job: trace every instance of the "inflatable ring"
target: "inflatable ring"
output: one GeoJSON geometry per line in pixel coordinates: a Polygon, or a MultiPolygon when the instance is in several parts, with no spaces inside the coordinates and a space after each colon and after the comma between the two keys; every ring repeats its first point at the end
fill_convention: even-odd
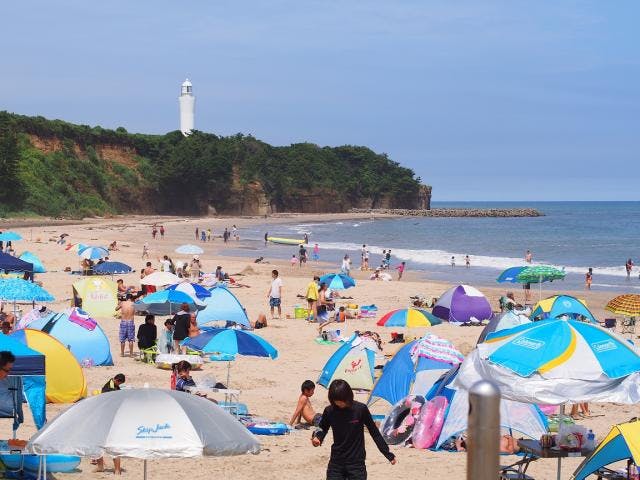
{"type": "Polygon", "coordinates": [[[383,437],[387,444],[392,445],[398,445],[410,438],[418,416],[425,402],[424,397],[420,396],[409,395],[395,404],[391,411],[384,420],[381,431],[383,437]]]}
{"type": "Polygon", "coordinates": [[[432,447],[436,442],[441,432],[444,423],[445,415],[448,405],[448,400],[443,396],[436,396],[430,401],[424,404],[421,410],[415,427],[412,434],[412,442],[414,447],[420,449],[426,449],[432,447]]]}

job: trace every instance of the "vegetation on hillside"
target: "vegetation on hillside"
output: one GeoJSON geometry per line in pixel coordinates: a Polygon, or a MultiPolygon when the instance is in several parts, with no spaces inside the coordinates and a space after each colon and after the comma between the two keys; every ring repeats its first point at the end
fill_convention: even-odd
{"type": "Polygon", "coordinates": [[[0,112],[0,216],[12,212],[29,212],[52,216],[82,216],[126,212],[200,214],[210,205],[223,212],[231,208],[230,196],[249,183],[258,182],[279,211],[289,210],[298,203],[299,198],[310,192],[320,192],[337,197],[342,205],[354,205],[364,198],[376,200],[384,196],[392,199],[393,207],[409,207],[415,200],[420,182],[410,170],[389,159],[386,154],[378,154],[363,146],[320,147],[306,142],[285,147],[273,147],[250,136],[239,135],[223,137],[197,131],[185,138],[178,130],[164,135],[129,134],[123,127],[113,130],[0,112]],[[103,146],[121,150],[128,161],[106,160],[98,153],[103,146]],[[43,151],[32,144],[30,137],[57,142],[56,147],[43,151]]]}

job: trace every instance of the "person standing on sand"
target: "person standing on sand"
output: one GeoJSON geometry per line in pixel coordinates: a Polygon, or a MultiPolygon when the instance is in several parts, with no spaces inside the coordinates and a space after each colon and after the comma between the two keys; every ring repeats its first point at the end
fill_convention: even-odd
{"type": "Polygon", "coordinates": [[[121,319],[119,327],[119,338],[121,350],[121,357],[125,357],[125,344],[128,340],[129,346],[129,356],[133,358],[133,343],[135,339],[135,328],[134,317],[135,311],[133,303],[133,295],[129,293],[125,298],[116,308],[116,311],[121,311],[121,319]]]}
{"type": "Polygon", "coordinates": [[[398,281],[401,280],[403,274],[406,266],[406,262],[402,261],[401,264],[396,267],[396,270],[398,270],[398,281]]]}
{"type": "Polygon", "coordinates": [[[341,268],[342,273],[348,276],[350,275],[350,259],[348,254],[345,254],[342,261],[341,268]]]}
{"type": "Polygon", "coordinates": [[[207,231],[207,240],[209,243],[212,239],[212,233],[211,228],[208,228],[207,231]]]}
{"type": "Polygon", "coordinates": [[[274,269],[272,272],[272,280],[267,297],[269,299],[270,311],[272,320],[278,318],[276,319],[280,319],[282,314],[281,309],[282,288],[283,284],[278,271],[274,269]],[[277,306],[278,315],[276,318],[274,315],[274,310],[277,306]]]}
{"type": "Polygon", "coordinates": [[[299,247],[298,257],[299,261],[299,268],[301,268],[304,262],[305,265],[306,264],[307,258],[307,252],[305,247],[301,244],[299,247]]]}
{"type": "Polygon", "coordinates": [[[631,258],[627,258],[629,259],[626,262],[625,267],[627,275],[627,278],[630,279],[630,277],[634,264],[631,258]]]}
{"type": "Polygon", "coordinates": [[[469,255],[466,255],[465,258],[465,264],[466,268],[470,268],[471,264],[470,262],[470,258],[469,255]]]}
{"type": "Polygon", "coordinates": [[[353,391],[348,383],[341,379],[336,379],[329,385],[328,398],[331,405],[325,408],[320,420],[319,425],[312,435],[311,443],[315,447],[319,447],[323,442],[330,428],[333,432],[333,441],[330,458],[326,472],[326,480],[364,480],[368,477],[365,462],[366,457],[364,431],[365,426],[379,450],[393,466],[397,463],[395,455],[391,453],[388,446],[374,422],[368,408],[365,404],[355,401],[353,391]]]}
{"type": "Polygon", "coordinates": [[[320,249],[319,251],[319,246],[316,242],[314,245],[312,257],[313,261],[318,262],[320,257],[319,255],[320,249]]]}
{"type": "Polygon", "coordinates": [[[164,239],[165,229],[163,225],[161,225],[159,230],[160,234],[160,238],[163,239],[164,239]]]}
{"type": "Polygon", "coordinates": [[[145,259],[145,258],[148,259],[149,257],[149,247],[147,242],[146,241],[143,245],[142,257],[140,258],[145,259]]]}
{"type": "Polygon", "coordinates": [[[525,262],[531,264],[532,262],[532,252],[529,250],[527,250],[525,256],[525,262]]]}
{"type": "Polygon", "coordinates": [[[587,290],[591,290],[591,286],[593,278],[593,271],[592,267],[589,267],[587,272],[585,276],[585,280],[586,288],[587,290]]]}
{"type": "Polygon", "coordinates": [[[155,240],[157,235],[157,227],[155,223],[152,227],[152,239],[155,240]]]}
{"type": "Polygon", "coordinates": [[[189,336],[190,315],[189,306],[187,303],[183,303],[179,312],[174,315],[172,321],[174,329],[173,333],[174,351],[178,354],[186,352],[186,347],[181,347],[180,342],[189,336]]]}
{"type": "Polygon", "coordinates": [[[319,295],[318,287],[320,280],[319,276],[314,276],[313,281],[309,283],[307,287],[305,296],[308,302],[307,317],[306,319],[309,323],[311,320],[311,315],[313,315],[313,321],[317,321],[317,307],[319,295]]]}
{"type": "Polygon", "coordinates": [[[361,265],[360,269],[361,271],[365,271],[365,262],[366,246],[367,245],[363,244],[361,250],[361,265]]]}
{"type": "Polygon", "coordinates": [[[195,229],[195,239],[196,241],[199,240],[199,229],[197,226],[195,229]]]}

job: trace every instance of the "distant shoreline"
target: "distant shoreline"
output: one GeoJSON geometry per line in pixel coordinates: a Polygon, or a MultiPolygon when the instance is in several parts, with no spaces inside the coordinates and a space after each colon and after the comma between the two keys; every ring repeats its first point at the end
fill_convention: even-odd
{"type": "Polygon", "coordinates": [[[402,209],[351,209],[349,213],[379,216],[387,215],[398,216],[425,217],[439,217],[443,218],[450,217],[489,217],[493,218],[498,217],[535,217],[544,216],[544,213],[532,208],[435,208],[428,210],[402,209]]]}

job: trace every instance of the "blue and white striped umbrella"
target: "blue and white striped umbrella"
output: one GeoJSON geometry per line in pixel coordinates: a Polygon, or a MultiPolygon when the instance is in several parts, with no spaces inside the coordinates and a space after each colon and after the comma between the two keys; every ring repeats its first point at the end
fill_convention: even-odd
{"type": "Polygon", "coordinates": [[[7,279],[0,279],[0,299],[7,301],[20,302],[50,302],[55,300],[51,294],[37,284],[22,279],[11,278],[7,279]]]}
{"type": "Polygon", "coordinates": [[[188,304],[191,311],[204,309],[205,305],[183,292],[174,290],[162,290],[147,295],[133,304],[136,311],[146,312],[155,315],[170,315],[174,314],[180,310],[183,303],[188,304]]]}
{"type": "Polygon", "coordinates": [[[109,252],[106,248],[97,246],[88,246],[78,251],[78,255],[82,258],[92,260],[96,260],[108,257],[109,256],[109,252]]]}
{"type": "Polygon", "coordinates": [[[197,336],[192,338],[188,338],[183,341],[183,345],[195,350],[207,353],[222,353],[230,355],[238,355],[277,358],[278,354],[277,350],[268,342],[259,336],[245,331],[233,329],[206,328],[204,332],[197,336]]]}
{"type": "Polygon", "coordinates": [[[166,290],[172,290],[184,292],[193,298],[200,299],[208,298],[212,295],[210,291],[204,287],[196,283],[183,282],[166,287],[166,290]]]}
{"type": "Polygon", "coordinates": [[[179,246],[175,251],[175,252],[181,254],[194,255],[198,255],[204,253],[203,249],[195,245],[189,244],[179,246]]]}

